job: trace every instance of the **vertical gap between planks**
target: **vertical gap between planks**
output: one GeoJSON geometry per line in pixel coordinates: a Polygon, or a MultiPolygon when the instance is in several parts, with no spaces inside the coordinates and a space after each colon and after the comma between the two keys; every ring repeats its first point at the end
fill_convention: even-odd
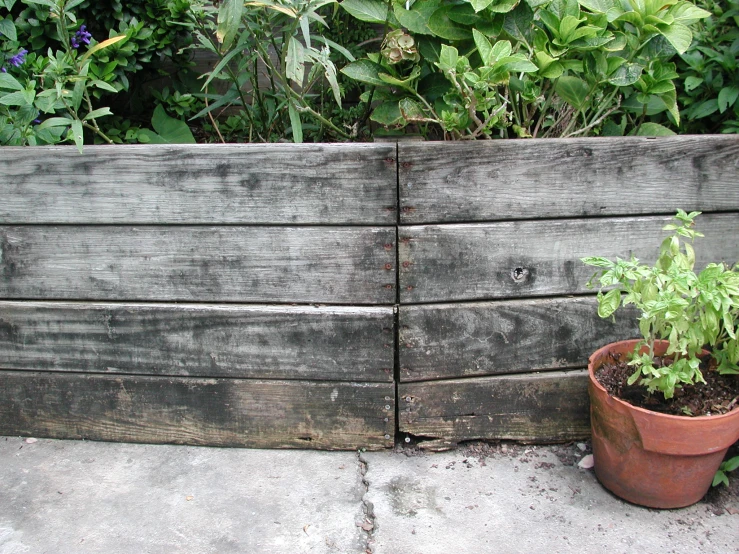
{"type": "Polygon", "coordinates": [[[399,344],[400,316],[400,267],[399,244],[399,230],[401,222],[400,188],[399,173],[400,164],[399,153],[399,144],[396,140],[396,154],[395,158],[396,168],[396,221],[395,230],[396,234],[395,239],[395,255],[396,261],[395,265],[396,291],[394,315],[394,369],[393,374],[395,397],[395,420],[394,424],[395,434],[395,443],[401,441],[399,425],[400,400],[399,395],[400,367],[399,344]]]}

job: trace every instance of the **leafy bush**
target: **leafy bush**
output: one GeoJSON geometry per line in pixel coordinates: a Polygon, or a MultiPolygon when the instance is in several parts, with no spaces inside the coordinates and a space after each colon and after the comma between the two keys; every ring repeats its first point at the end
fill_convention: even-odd
{"type": "Polygon", "coordinates": [[[668,129],[650,119],[660,113],[664,123],[680,124],[675,81],[678,77],[675,64],[669,61],[678,52],[686,52],[693,37],[689,26],[711,14],[687,2],[679,0],[483,0],[429,0],[425,1],[343,0],[342,7],[360,20],[386,24],[392,31],[382,50],[347,66],[342,72],[375,88],[378,102],[371,119],[385,126],[401,127],[412,124],[439,126],[447,137],[459,139],[485,137],[562,137],[593,134],[672,134],[668,129]],[[387,41],[397,32],[403,33],[402,42],[419,55],[400,55],[387,41]]]}
{"type": "Polygon", "coordinates": [[[702,0],[705,8],[711,11],[714,15],[696,25],[692,44],[677,63],[677,69],[680,75],[678,96],[680,104],[685,107],[683,111],[684,117],[681,131],[687,133],[739,133],[739,0],[702,0]]]}

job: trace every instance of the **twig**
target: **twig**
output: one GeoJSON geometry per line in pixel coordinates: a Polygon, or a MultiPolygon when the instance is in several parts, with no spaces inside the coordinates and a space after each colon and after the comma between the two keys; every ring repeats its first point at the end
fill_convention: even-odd
{"type": "Polygon", "coordinates": [[[585,132],[593,128],[603,122],[609,116],[620,108],[621,97],[619,97],[616,105],[590,124],[583,128],[563,136],[562,138],[568,138],[585,132]]]}
{"type": "MultiPolygon", "coordinates": [[[[225,144],[226,142],[223,137],[220,131],[217,123],[212,114],[212,111],[208,111],[208,115],[211,122],[217,134],[222,143],[225,144]]],[[[204,97],[206,108],[209,108],[208,97],[208,93],[209,91],[207,86],[206,89],[206,93],[204,97]]]]}

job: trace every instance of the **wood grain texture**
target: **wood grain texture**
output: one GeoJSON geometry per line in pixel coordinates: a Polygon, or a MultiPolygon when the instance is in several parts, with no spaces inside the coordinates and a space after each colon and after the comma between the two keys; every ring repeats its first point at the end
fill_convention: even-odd
{"type": "Polygon", "coordinates": [[[333,227],[256,227],[0,226],[0,299],[47,299],[239,302],[305,302],[361,304],[389,304],[395,301],[395,228],[333,227]]]}
{"type": "Polygon", "coordinates": [[[471,143],[399,143],[399,172],[401,219],[403,224],[486,221],[565,217],[629,215],[674,213],[678,209],[708,211],[735,210],[739,202],[739,136],[681,136],[650,139],[641,137],[568,139],[482,141],[471,143]]]}
{"type": "Polygon", "coordinates": [[[394,224],[397,216],[395,144],[289,145],[281,144],[245,145],[148,145],[86,146],[82,155],[73,147],[16,148],[8,147],[0,150],[0,199],[0,223],[10,224],[31,223],[218,224],[394,224]]]}
{"type": "MultiPolygon", "coordinates": [[[[579,261],[581,257],[593,255],[628,258],[632,255],[648,263],[656,259],[661,241],[667,235],[662,229],[671,217],[653,217],[520,221],[480,224],[460,224],[400,227],[399,234],[400,303],[440,302],[559,295],[588,292],[585,285],[595,270],[579,261]]],[[[739,213],[701,215],[697,221],[697,228],[706,234],[696,244],[698,266],[722,260],[732,264],[739,260],[739,213]]]]}
{"type": "Polygon", "coordinates": [[[570,440],[589,436],[589,407],[586,370],[475,378],[399,384],[399,427],[402,432],[449,443],[479,439],[508,439],[544,442],[570,440]]]}
{"type": "Polygon", "coordinates": [[[394,390],[392,384],[365,384],[342,382],[276,381],[118,376],[0,371],[0,434],[58,438],[221,446],[240,446],[260,448],[379,449],[393,446],[394,412],[394,390]]]}
{"type": "Polygon", "coordinates": [[[345,307],[173,304],[134,304],[0,301],[0,368],[7,369],[175,376],[326,380],[392,382],[394,363],[394,315],[392,307],[345,307]]]}
{"type": "Polygon", "coordinates": [[[636,320],[637,312],[633,309],[618,313],[615,321],[602,319],[597,316],[597,303],[595,297],[572,297],[473,303],[465,303],[401,306],[399,312],[399,357],[401,382],[551,370],[586,367],[589,355],[606,343],[640,336],[636,320]]]}

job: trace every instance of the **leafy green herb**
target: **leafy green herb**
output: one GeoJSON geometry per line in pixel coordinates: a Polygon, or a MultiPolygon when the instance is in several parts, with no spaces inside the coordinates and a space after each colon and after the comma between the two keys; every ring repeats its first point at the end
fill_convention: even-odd
{"type": "Polygon", "coordinates": [[[692,243],[694,239],[703,235],[694,229],[694,220],[700,212],[687,213],[678,209],[675,224],[668,224],[664,229],[673,233],[662,241],[657,262],[652,266],[643,264],[633,257],[629,260],[589,257],[581,259],[584,263],[600,268],[589,281],[588,286],[599,285],[598,300],[598,315],[604,318],[611,317],[620,306],[632,304],[642,312],[638,319],[643,341],[636,348],[629,363],[635,369],[628,384],[638,382],[647,387],[649,394],[659,390],[668,400],[674,395],[675,389],[685,384],[704,382],[700,367],[703,351],[707,349],[712,355],[721,374],[739,374],[739,344],[736,326],[739,315],[739,271],[722,263],[709,263],[700,273],[695,273],[694,268],[696,258],[692,243]],[[665,355],[673,361],[664,365],[654,364],[654,348],[656,340],[666,340],[669,344],[665,355]],[[647,346],[646,352],[639,353],[643,345],[647,346]]]}

